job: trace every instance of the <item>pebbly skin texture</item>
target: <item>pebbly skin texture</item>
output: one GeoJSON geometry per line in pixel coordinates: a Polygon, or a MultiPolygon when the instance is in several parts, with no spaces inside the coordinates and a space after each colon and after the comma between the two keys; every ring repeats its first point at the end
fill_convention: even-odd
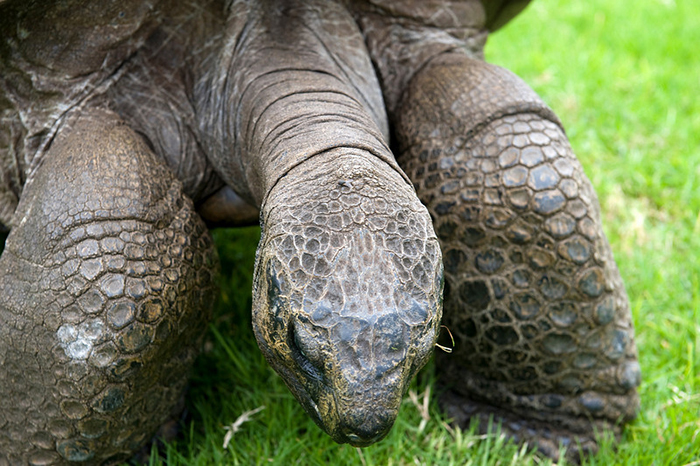
{"type": "Polygon", "coordinates": [[[273,189],[263,210],[265,231],[258,250],[253,309],[254,329],[262,351],[315,421],[338,442],[362,446],[375,442],[387,434],[397,414],[402,398],[413,376],[429,359],[436,339],[441,315],[442,273],[438,242],[426,210],[396,172],[385,178],[381,176],[382,164],[370,159],[366,162],[350,152],[340,156],[330,153],[319,157],[325,162],[304,173],[292,170],[293,183],[308,184],[303,199],[291,194],[288,186],[273,189]],[[387,181],[400,188],[387,190],[387,181]],[[321,184],[312,180],[328,180],[321,184]]]}
{"type": "Polygon", "coordinates": [[[188,376],[211,312],[207,297],[214,293],[218,264],[208,228],[260,223],[262,230],[254,272],[253,329],[262,352],[315,422],[337,441],[363,447],[383,438],[391,427],[411,378],[431,357],[442,319],[455,336],[455,352],[437,357],[441,407],[462,427],[477,418],[485,430],[492,415],[507,434],[556,459],[561,446],[573,462],[597,450],[595,431],[610,428],[615,434],[637,414],[640,373],[626,293],[601,226],[596,196],[569,146],[561,122],[525,84],[509,72],[482,61],[487,33],[500,27],[527,5],[527,0],[338,0],[66,1],[43,4],[3,0],[0,11],[0,228],[9,232],[0,261],[0,465],[111,464],[126,459],[151,439],[160,425],[181,411],[188,376]]]}
{"type": "Polygon", "coordinates": [[[111,114],[94,110],[68,122],[31,185],[26,186],[18,208],[19,222],[9,235],[0,260],[0,342],[0,413],[0,464],[53,464],[67,461],[86,462],[112,462],[129,458],[158,428],[181,409],[188,372],[196,356],[210,310],[207,297],[215,290],[216,252],[206,227],[182,192],[182,185],[134,132],[111,114]]]}

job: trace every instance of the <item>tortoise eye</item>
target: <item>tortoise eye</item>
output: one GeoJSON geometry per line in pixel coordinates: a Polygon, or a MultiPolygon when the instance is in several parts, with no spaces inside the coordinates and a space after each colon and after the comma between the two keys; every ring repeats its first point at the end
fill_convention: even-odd
{"type": "Polygon", "coordinates": [[[319,381],[323,380],[323,358],[318,348],[319,343],[314,336],[309,331],[304,328],[304,325],[298,322],[295,322],[289,325],[289,329],[288,344],[291,350],[292,358],[307,375],[319,381]]]}

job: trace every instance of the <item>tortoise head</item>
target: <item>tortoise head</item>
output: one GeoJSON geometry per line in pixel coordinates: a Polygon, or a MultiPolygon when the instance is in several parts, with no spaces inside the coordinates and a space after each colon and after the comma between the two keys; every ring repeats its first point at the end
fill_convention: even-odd
{"type": "Polygon", "coordinates": [[[263,232],[256,259],[253,312],[253,326],[261,350],[315,422],[338,442],[364,446],[383,438],[394,423],[403,396],[413,375],[427,362],[435,345],[442,309],[442,270],[440,249],[427,211],[401,176],[379,161],[340,157],[332,163],[287,178],[284,186],[275,186],[263,207],[263,232]]]}

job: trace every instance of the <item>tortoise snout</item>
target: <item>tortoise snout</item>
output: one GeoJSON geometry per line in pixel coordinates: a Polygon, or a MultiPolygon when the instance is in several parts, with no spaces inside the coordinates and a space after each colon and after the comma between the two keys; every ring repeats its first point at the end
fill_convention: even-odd
{"type": "Polygon", "coordinates": [[[341,426],[340,431],[344,437],[343,442],[358,447],[362,447],[370,445],[380,440],[385,437],[391,428],[399,411],[392,409],[379,409],[375,406],[365,406],[364,409],[359,410],[344,417],[341,421],[341,426]]]}

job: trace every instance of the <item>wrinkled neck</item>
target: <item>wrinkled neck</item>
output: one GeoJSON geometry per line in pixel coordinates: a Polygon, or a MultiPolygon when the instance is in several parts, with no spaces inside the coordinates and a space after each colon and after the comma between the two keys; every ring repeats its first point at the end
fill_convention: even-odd
{"type": "Polygon", "coordinates": [[[240,160],[246,165],[248,186],[256,205],[260,205],[273,187],[296,166],[321,163],[313,159],[332,151],[344,149],[357,153],[362,152],[364,157],[377,157],[387,164],[396,164],[383,136],[365,110],[349,92],[343,82],[332,76],[321,72],[297,70],[283,70],[260,77],[254,85],[263,89],[256,96],[251,92],[244,96],[242,105],[247,115],[247,124],[241,127],[238,135],[240,143],[240,160]]]}
{"type": "Polygon", "coordinates": [[[388,128],[379,86],[359,31],[351,17],[335,3],[288,1],[281,5],[263,2],[234,2],[230,10],[221,49],[216,56],[216,71],[209,76],[206,89],[200,97],[204,106],[204,129],[212,159],[223,179],[242,197],[252,204],[260,206],[272,187],[292,169],[320,154],[341,147],[358,149],[396,166],[387,144],[388,128]]]}

